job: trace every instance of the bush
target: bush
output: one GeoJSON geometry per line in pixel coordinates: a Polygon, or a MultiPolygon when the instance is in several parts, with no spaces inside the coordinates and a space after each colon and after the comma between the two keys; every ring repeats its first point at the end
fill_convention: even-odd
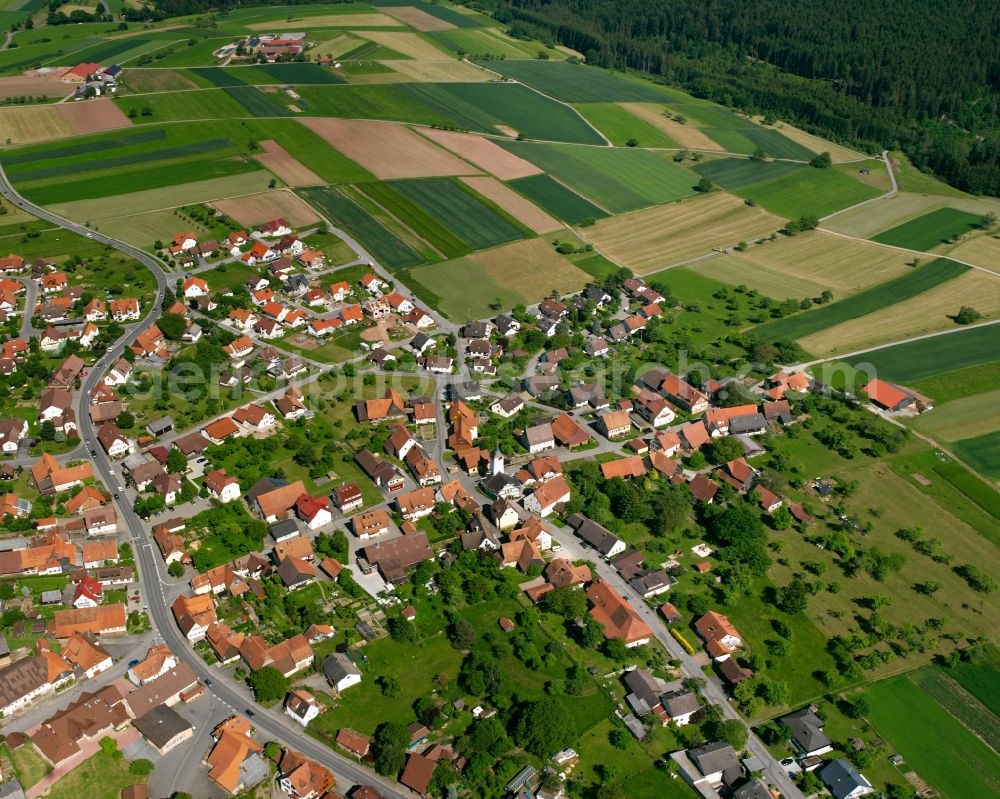
{"type": "Polygon", "coordinates": [[[148,775],[152,772],[154,765],[149,759],[141,758],[130,763],[129,768],[130,773],[135,775],[144,776],[148,775]]]}

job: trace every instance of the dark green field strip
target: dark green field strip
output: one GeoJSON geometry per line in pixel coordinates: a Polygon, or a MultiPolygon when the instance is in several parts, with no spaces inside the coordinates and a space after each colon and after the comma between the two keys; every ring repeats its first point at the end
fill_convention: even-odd
{"type": "Polygon", "coordinates": [[[346,81],[330,69],[311,63],[257,64],[253,69],[262,73],[274,83],[291,84],[342,84],[346,81]]]}
{"type": "Polygon", "coordinates": [[[923,251],[947,242],[952,238],[976,229],[982,217],[951,208],[945,207],[920,216],[872,237],[873,241],[885,244],[923,251]]]}
{"type": "Polygon", "coordinates": [[[24,193],[30,200],[41,205],[107,197],[143,190],[166,187],[199,180],[205,180],[261,170],[258,164],[236,159],[206,159],[198,161],[189,161],[181,165],[163,165],[143,170],[124,170],[112,174],[25,189],[24,193]]]}
{"type": "Polygon", "coordinates": [[[293,112],[288,107],[292,100],[285,95],[281,95],[287,102],[281,102],[270,95],[253,86],[233,86],[223,88],[226,93],[246,109],[251,115],[259,117],[273,117],[292,116],[293,112]]]}
{"type": "Polygon", "coordinates": [[[961,440],[952,444],[955,453],[971,467],[981,474],[993,480],[1000,480],[1000,431],[995,431],[974,438],[961,440]]]}
{"type": "Polygon", "coordinates": [[[607,217],[608,213],[546,174],[541,174],[511,181],[507,184],[557,218],[572,225],[576,225],[589,220],[595,220],[607,217]]]}
{"type": "Polygon", "coordinates": [[[586,144],[604,144],[603,139],[573,110],[515,83],[455,83],[451,84],[404,84],[400,86],[436,112],[449,117],[457,124],[469,129],[501,133],[498,125],[510,127],[529,138],[586,144]]]}
{"type": "Polygon", "coordinates": [[[795,171],[805,168],[803,165],[786,161],[754,161],[749,159],[731,158],[725,158],[697,164],[693,167],[694,171],[703,176],[708,178],[724,189],[729,190],[737,189],[778,178],[795,171]]]}
{"type": "Polygon", "coordinates": [[[452,24],[458,27],[480,27],[491,21],[484,17],[464,14],[436,4],[413,0],[372,0],[371,5],[378,7],[387,6],[391,7],[404,5],[414,7],[436,18],[452,24]]]}
{"type": "Polygon", "coordinates": [[[29,148],[21,148],[3,156],[1,160],[8,173],[16,173],[17,169],[11,170],[11,165],[26,164],[41,160],[46,161],[63,157],[72,157],[113,150],[164,139],[166,138],[166,131],[161,128],[142,130],[137,132],[117,135],[71,145],[54,147],[43,145],[34,145],[29,148]]]}
{"type": "Polygon", "coordinates": [[[946,674],[951,677],[980,701],[989,708],[991,712],[1000,717],[1000,670],[984,659],[977,662],[960,662],[946,670],[946,674]]]}
{"type": "Polygon", "coordinates": [[[404,89],[405,84],[376,85],[310,86],[301,87],[296,91],[309,103],[310,115],[340,118],[371,119],[446,126],[456,124],[454,119],[430,108],[419,96],[404,89]]]}
{"type": "Polygon", "coordinates": [[[770,156],[776,158],[797,159],[807,161],[817,155],[805,147],[789,139],[778,131],[755,125],[740,129],[740,133],[747,138],[755,145],[761,148],[770,156]]]}
{"type": "Polygon", "coordinates": [[[395,217],[400,220],[418,235],[449,259],[465,255],[474,249],[471,245],[412,200],[397,191],[398,183],[371,183],[358,186],[361,191],[395,217]]]}
{"type": "Polygon", "coordinates": [[[147,38],[127,38],[119,41],[104,42],[88,49],[67,54],[57,59],[57,65],[67,66],[82,63],[98,63],[104,65],[111,65],[117,57],[132,50],[136,50],[154,40],[147,38]]]}
{"type": "Polygon", "coordinates": [[[950,673],[937,666],[928,666],[911,673],[910,678],[921,688],[967,728],[972,731],[995,751],[1000,750],[1000,719],[956,681],[952,679],[950,673]]]}
{"type": "Polygon", "coordinates": [[[23,170],[15,173],[17,178],[22,182],[45,179],[51,177],[101,171],[102,170],[181,158],[229,149],[235,149],[237,145],[229,138],[218,138],[152,151],[146,151],[102,159],[89,159],[67,164],[23,170]]]}
{"type": "Polygon", "coordinates": [[[311,203],[331,222],[336,226],[350,232],[386,266],[395,269],[402,269],[425,263],[424,259],[411,247],[369,214],[333,187],[318,187],[320,188],[299,189],[298,193],[311,203]]]}
{"type": "Polygon", "coordinates": [[[239,76],[240,69],[226,69],[219,67],[194,67],[185,71],[196,80],[201,79],[204,83],[213,87],[229,87],[245,85],[247,82],[241,79],[239,76]]]}
{"type": "Polygon", "coordinates": [[[618,77],[598,68],[561,61],[526,60],[484,61],[482,66],[519,81],[559,100],[575,103],[598,102],[666,102],[671,96],[659,90],[655,86],[618,77]]]}
{"type": "Polygon", "coordinates": [[[945,258],[938,258],[902,276],[878,285],[844,299],[755,327],[750,333],[759,340],[770,341],[801,338],[850,320],[874,313],[891,305],[919,295],[968,271],[968,267],[945,258]]]}
{"type": "Polygon", "coordinates": [[[270,119],[266,120],[246,120],[231,124],[240,126],[236,129],[254,137],[259,142],[273,139],[286,150],[290,155],[330,184],[345,184],[367,182],[377,180],[368,171],[333,148],[297,119],[270,119]]]}
{"type": "Polygon", "coordinates": [[[961,369],[993,362],[1000,359],[1000,325],[979,327],[879,349],[847,360],[850,365],[857,367],[863,364],[871,364],[877,371],[880,377],[906,384],[961,369]]]}
{"type": "Polygon", "coordinates": [[[623,213],[676,200],[691,195],[696,181],[692,173],[658,153],[630,148],[588,147],[508,141],[497,142],[506,149],[538,166],[557,179],[612,213],[623,213]]]}
{"type": "Polygon", "coordinates": [[[442,178],[395,182],[394,188],[445,226],[453,226],[459,230],[461,238],[475,249],[481,249],[515,241],[527,237],[527,231],[510,218],[466,187],[450,179],[442,178]]]}

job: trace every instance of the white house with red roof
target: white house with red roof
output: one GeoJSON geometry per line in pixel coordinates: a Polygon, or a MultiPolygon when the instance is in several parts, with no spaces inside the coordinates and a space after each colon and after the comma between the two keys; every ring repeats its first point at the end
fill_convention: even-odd
{"type": "Polygon", "coordinates": [[[304,522],[310,530],[315,530],[331,523],[333,519],[332,510],[332,504],[328,497],[313,497],[307,494],[303,494],[296,500],[295,507],[297,516],[304,522]]]}
{"type": "Polygon", "coordinates": [[[195,299],[203,296],[207,296],[209,292],[209,286],[205,280],[196,276],[192,276],[184,281],[182,287],[182,291],[186,299],[195,299]]]}

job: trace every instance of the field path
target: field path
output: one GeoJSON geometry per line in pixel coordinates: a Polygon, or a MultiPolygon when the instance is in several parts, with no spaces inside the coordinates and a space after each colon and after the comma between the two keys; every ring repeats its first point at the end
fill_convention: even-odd
{"type": "Polygon", "coordinates": [[[821,223],[829,219],[850,211],[876,202],[894,197],[898,192],[898,184],[891,163],[888,150],[882,150],[881,159],[885,166],[890,180],[891,186],[889,191],[876,197],[866,200],[836,211],[821,218],[821,223]]]}

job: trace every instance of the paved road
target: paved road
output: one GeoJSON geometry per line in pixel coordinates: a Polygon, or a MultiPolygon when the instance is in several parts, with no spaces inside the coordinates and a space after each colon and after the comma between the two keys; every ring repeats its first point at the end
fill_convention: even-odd
{"type": "MultiPolygon", "coordinates": [[[[130,535],[144,595],[153,626],[173,652],[181,659],[189,663],[196,675],[221,702],[240,713],[252,708],[255,715],[254,724],[264,737],[285,743],[325,766],[334,774],[341,789],[354,784],[370,784],[376,787],[386,799],[409,799],[412,795],[409,791],[315,741],[287,716],[255,705],[249,690],[224,673],[211,668],[195,653],[174,623],[164,595],[164,587],[173,588],[175,581],[166,580],[162,560],[140,520],[123,495],[115,501],[118,514],[130,535]]],[[[95,441],[96,434],[87,412],[88,398],[109,367],[120,357],[127,343],[134,337],[154,324],[159,315],[167,283],[162,265],[147,253],[55,215],[24,200],[12,187],[0,166],[0,195],[24,210],[74,233],[94,239],[117,249],[146,266],[157,279],[157,293],[153,310],[127,335],[113,345],[90,369],[79,396],[78,421],[84,442],[95,441]]],[[[99,456],[91,458],[100,477],[118,497],[121,483],[101,449],[95,447],[99,456]]]]}

